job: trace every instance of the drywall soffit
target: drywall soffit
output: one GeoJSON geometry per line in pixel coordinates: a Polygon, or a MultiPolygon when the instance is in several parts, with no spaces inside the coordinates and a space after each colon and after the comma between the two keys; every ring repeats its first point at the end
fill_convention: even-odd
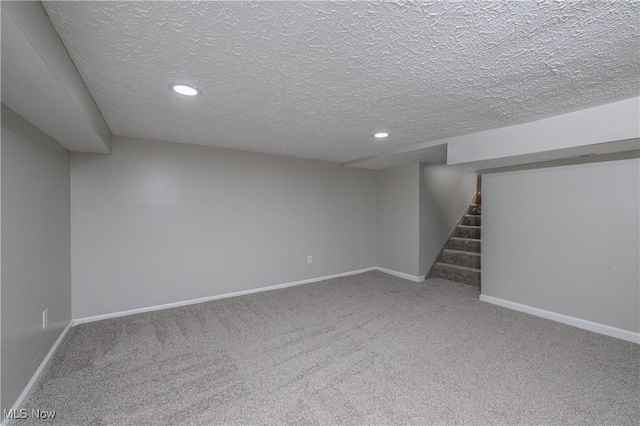
{"type": "Polygon", "coordinates": [[[19,2],[2,2],[1,50],[2,74],[2,102],[66,148],[72,151],[108,154],[111,148],[111,133],[92,97],[85,85],[66,49],[52,25],[40,2],[19,2]]]}

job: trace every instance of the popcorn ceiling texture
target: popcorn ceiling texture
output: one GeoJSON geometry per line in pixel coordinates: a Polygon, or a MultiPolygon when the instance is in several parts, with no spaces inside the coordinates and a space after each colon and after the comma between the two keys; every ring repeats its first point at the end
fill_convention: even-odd
{"type": "Polygon", "coordinates": [[[345,162],[422,142],[521,123],[637,96],[640,89],[640,3],[636,1],[527,2],[444,2],[440,3],[338,2],[44,2],[44,6],[114,134],[205,145],[331,161],[345,162]],[[173,82],[191,83],[202,89],[204,95],[193,99],[182,98],[169,90],[173,82]],[[375,131],[388,131],[392,136],[381,142],[371,137],[375,131]]]}

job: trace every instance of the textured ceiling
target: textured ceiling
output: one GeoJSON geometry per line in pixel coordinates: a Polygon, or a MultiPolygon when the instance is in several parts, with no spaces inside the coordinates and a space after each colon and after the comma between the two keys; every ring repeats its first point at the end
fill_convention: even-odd
{"type": "Polygon", "coordinates": [[[340,162],[346,162],[422,142],[520,123],[637,96],[640,88],[640,3],[634,1],[536,2],[467,2],[434,3],[342,2],[45,2],[46,10],[114,134],[173,141],[340,162]],[[170,83],[188,82],[202,89],[203,96],[186,99],[170,92],[170,83]],[[372,133],[383,130],[392,134],[384,143],[371,137],[372,133]]]}

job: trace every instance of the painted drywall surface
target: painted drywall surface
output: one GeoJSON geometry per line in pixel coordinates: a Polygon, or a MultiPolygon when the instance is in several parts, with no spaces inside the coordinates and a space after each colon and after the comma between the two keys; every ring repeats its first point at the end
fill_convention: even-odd
{"type": "Polygon", "coordinates": [[[376,252],[377,266],[415,276],[419,276],[420,203],[420,164],[409,164],[376,171],[377,215],[377,234],[376,252]]]}
{"type": "Polygon", "coordinates": [[[634,97],[629,99],[527,123],[477,133],[444,140],[448,144],[447,161],[449,165],[509,157],[582,146],[632,139],[640,137],[640,97],[634,97]]]}
{"type": "Polygon", "coordinates": [[[69,150],[88,152],[110,153],[111,133],[91,95],[86,87],[64,45],[58,36],[40,2],[2,1],[2,102],[24,117],[36,127],[53,137],[69,150]]]}
{"type": "Polygon", "coordinates": [[[328,163],[205,147],[128,138],[114,138],[112,156],[72,153],[72,231],[73,317],[78,318],[234,292],[317,277],[375,266],[375,185],[373,172],[348,168],[328,163]],[[313,255],[313,264],[307,264],[307,255],[313,255]]]}
{"type": "Polygon", "coordinates": [[[635,159],[483,175],[482,294],[638,333],[640,326],[639,225],[640,161],[635,159]]]}
{"type": "MultiPolygon", "coordinates": [[[[2,234],[2,213],[1,215],[2,207],[1,187],[2,181],[2,143],[2,138],[0,133],[0,410],[4,408],[2,401],[1,379],[2,377],[2,302],[1,304],[2,298],[2,246],[1,242],[2,234]]],[[[2,114],[0,110],[0,118],[2,114]]]]}
{"type": "Polygon", "coordinates": [[[11,408],[54,343],[71,318],[70,237],[70,168],[69,153],[54,140],[42,133],[21,117],[3,105],[2,110],[2,179],[1,183],[2,213],[2,234],[1,239],[2,261],[2,334],[2,408],[11,408]],[[48,308],[49,327],[42,329],[42,312],[48,308]]]}
{"type": "Polygon", "coordinates": [[[420,275],[426,275],[449,236],[473,199],[476,191],[477,177],[476,173],[465,172],[455,167],[439,166],[427,166],[421,167],[420,184],[420,275]]]}

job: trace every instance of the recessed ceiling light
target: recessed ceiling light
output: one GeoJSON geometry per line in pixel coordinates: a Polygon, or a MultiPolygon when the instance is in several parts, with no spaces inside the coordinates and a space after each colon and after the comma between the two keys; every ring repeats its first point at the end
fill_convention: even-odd
{"type": "Polygon", "coordinates": [[[172,89],[176,92],[182,95],[189,96],[196,96],[200,94],[202,92],[196,88],[192,86],[184,84],[174,84],[173,86],[172,84],[172,89]]]}
{"type": "Polygon", "coordinates": [[[374,134],[374,137],[379,138],[385,138],[389,136],[389,134],[385,132],[381,132],[374,134]]]}

